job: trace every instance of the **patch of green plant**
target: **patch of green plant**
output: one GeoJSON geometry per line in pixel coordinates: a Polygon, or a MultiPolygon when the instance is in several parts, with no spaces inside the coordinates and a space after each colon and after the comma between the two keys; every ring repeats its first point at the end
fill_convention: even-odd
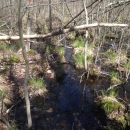
{"type": "Polygon", "coordinates": [[[75,65],[82,68],[83,66],[84,68],[84,53],[77,53],[74,57],[75,65]]]}
{"type": "Polygon", "coordinates": [[[116,89],[112,88],[114,89],[110,89],[109,94],[107,94],[105,90],[102,90],[101,92],[102,96],[108,95],[107,96],[112,97],[114,98],[118,96],[118,91],[117,93],[116,89]]]}
{"type": "Polygon", "coordinates": [[[1,51],[5,50],[7,46],[6,45],[5,43],[1,43],[0,46],[0,51],[1,51]]]}
{"type": "Polygon", "coordinates": [[[101,95],[104,96],[106,95],[104,94],[106,94],[104,90],[101,90],[101,95]]]}
{"type": "Polygon", "coordinates": [[[114,52],[110,54],[109,57],[109,58],[113,65],[114,64],[117,62],[117,58],[118,54],[115,52],[114,52]]]}
{"type": "Polygon", "coordinates": [[[78,40],[76,39],[73,43],[74,48],[75,47],[79,47],[78,48],[80,47],[84,47],[85,42],[83,41],[78,40]]]}
{"type": "Polygon", "coordinates": [[[10,69],[9,66],[5,65],[4,67],[4,71],[8,71],[10,69]]]}
{"type": "Polygon", "coordinates": [[[49,53],[50,51],[50,45],[46,45],[46,52],[49,53]]]}
{"type": "Polygon", "coordinates": [[[3,42],[3,43],[0,44],[0,51],[12,49],[12,47],[3,42]]]}
{"type": "Polygon", "coordinates": [[[64,47],[56,47],[55,50],[58,54],[59,56],[60,61],[65,61],[65,51],[64,47]]]}
{"type": "Polygon", "coordinates": [[[94,51],[95,47],[94,45],[87,45],[86,52],[87,50],[87,56],[89,56],[93,57],[95,55],[94,51]]]}
{"type": "Polygon", "coordinates": [[[125,63],[124,66],[125,69],[130,69],[130,61],[129,61],[125,63]]]}
{"type": "Polygon", "coordinates": [[[47,25],[45,25],[43,32],[48,33],[49,31],[49,27],[48,29],[47,25]]]}
{"type": "Polygon", "coordinates": [[[127,59],[127,55],[126,54],[122,52],[120,58],[120,59],[122,63],[126,63],[127,59]]]}
{"type": "MultiPolygon", "coordinates": [[[[125,115],[125,120],[127,123],[129,127],[130,125],[130,116],[129,115],[125,115]]],[[[121,123],[123,124],[124,123],[123,127],[124,125],[125,127],[125,122],[121,123]]]]}
{"type": "Polygon", "coordinates": [[[105,52],[105,56],[106,55],[108,59],[107,58],[107,63],[114,65],[117,63],[118,58],[118,54],[115,52],[111,50],[109,50],[105,52]]]}
{"type": "Polygon", "coordinates": [[[91,56],[87,56],[87,63],[90,64],[92,63],[93,59],[93,57],[91,56]]]}
{"type": "Polygon", "coordinates": [[[118,95],[118,91],[117,93],[116,89],[111,89],[109,93],[109,97],[117,97],[118,95]]]}
{"type": "Polygon", "coordinates": [[[107,128],[107,130],[115,130],[115,127],[111,126],[113,125],[108,125],[107,128]]]}
{"type": "Polygon", "coordinates": [[[6,93],[6,91],[4,90],[0,90],[0,99],[4,98],[3,97],[6,93]]]}
{"type": "Polygon", "coordinates": [[[111,50],[109,50],[104,53],[108,56],[112,54],[114,52],[111,50]]]}
{"type": "Polygon", "coordinates": [[[18,47],[21,48],[22,48],[22,45],[19,39],[17,42],[18,47]]]}
{"type": "Polygon", "coordinates": [[[34,50],[30,49],[28,52],[29,55],[36,55],[38,53],[34,50]]]}
{"type": "Polygon", "coordinates": [[[17,56],[14,55],[10,57],[9,62],[14,63],[19,63],[20,62],[20,58],[17,56]]]}
{"type": "Polygon", "coordinates": [[[71,39],[75,39],[75,33],[71,33],[67,36],[71,39]]]}
{"type": "Polygon", "coordinates": [[[37,79],[32,77],[31,79],[30,77],[29,84],[31,85],[36,89],[40,88],[38,89],[44,89],[45,85],[44,79],[42,78],[37,79]]]}
{"type": "Polygon", "coordinates": [[[121,83],[121,80],[119,78],[119,73],[114,71],[113,70],[110,74],[111,80],[113,84],[117,84],[121,83]]]}
{"type": "Polygon", "coordinates": [[[19,63],[20,62],[20,58],[19,57],[15,55],[11,55],[10,57],[5,57],[2,59],[4,62],[15,63],[19,63]]]}
{"type": "Polygon", "coordinates": [[[123,118],[125,117],[122,117],[116,116],[116,120],[120,121],[123,126],[123,128],[125,128],[127,124],[127,121],[123,118]]]}
{"type": "Polygon", "coordinates": [[[103,99],[101,102],[100,106],[101,104],[101,106],[104,110],[107,115],[111,114],[113,111],[118,111],[118,110],[120,106],[120,104],[111,100],[107,99],[103,99]]]}

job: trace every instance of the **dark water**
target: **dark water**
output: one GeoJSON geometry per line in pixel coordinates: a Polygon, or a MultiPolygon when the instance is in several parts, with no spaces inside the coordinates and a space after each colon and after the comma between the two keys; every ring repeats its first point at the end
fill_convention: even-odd
{"type": "Polygon", "coordinates": [[[99,129],[97,128],[102,127],[98,124],[98,120],[96,116],[95,115],[94,111],[94,107],[91,102],[93,98],[93,97],[89,89],[86,89],[87,99],[85,99],[83,98],[83,94],[82,92],[83,86],[79,84],[79,82],[78,78],[70,77],[70,75],[67,75],[64,80],[65,84],[64,83],[61,87],[61,90],[59,94],[59,109],[64,112],[65,115],[67,119],[66,119],[70,124],[71,127],[68,127],[66,128],[71,130],[72,127],[72,125],[75,130],[81,129],[81,128],[86,130],[90,130],[99,129]],[[80,128],[77,124],[77,122],[80,122],[81,124],[80,128]],[[76,117],[77,121],[76,123],[75,119],[76,117]],[[76,113],[77,113],[77,115],[73,114],[76,113]]]}
{"type": "MultiPolygon", "coordinates": [[[[69,126],[65,126],[67,130],[73,130],[71,129],[77,130],[81,129],[88,130],[92,130],[99,129],[102,127],[97,118],[94,111],[94,106],[93,102],[94,102],[93,98],[93,94],[92,94],[87,86],[85,88],[85,95],[83,98],[83,85],[80,84],[80,77],[77,77],[75,73],[75,71],[70,65],[66,65],[65,68],[66,76],[63,81],[63,83],[60,87],[60,90],[58,98],[59,102],[59,109],[64,113],[65,119],[68,123],[69,121],[69,126]]],[[[70,54],[71,49],[69,47],[68,51],[66,48],[66,56],[68,61],[71,60],[71,52],[70,54]]]]}

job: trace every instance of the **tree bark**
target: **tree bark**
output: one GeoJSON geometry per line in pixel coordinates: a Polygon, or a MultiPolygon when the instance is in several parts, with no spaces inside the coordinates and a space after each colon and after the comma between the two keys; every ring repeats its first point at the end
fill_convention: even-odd
{"type": "Polygon", "coordinates": [[[28,122],[28,128],[30,129],[32,126],[32,121],[30,107],[30,103],[28,91],[27,85],[28,86],[29,71],[29,62],[27,56],[26,49],[25,48],[25,44],[23,39],[23,35],[22,20],[22,13],[21,12],[22,0],[19,0],[19,16],[18,20],[19,26],[19,35],[20,41],[22,45],[22,53],[25,61],[26,67],[25,75],[24,84],[24,93],[26,104],[26,110],[28,122]]]}

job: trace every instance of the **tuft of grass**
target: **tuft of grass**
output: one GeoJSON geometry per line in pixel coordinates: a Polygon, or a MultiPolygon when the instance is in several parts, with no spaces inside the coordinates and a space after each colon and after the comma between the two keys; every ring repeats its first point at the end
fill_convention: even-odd
{"type": "Polygon", "coordinates": [[[36,55],[38,53],[34,50],[30,49],[28,52],[29,55],[36,55]]]}
{"type": "Polygon", "coordinates": [[[120,57],[121,63],[126,63],[127,59],[127,55],[123,52],[122,52],[120,57]]]}
{"type": "Polygon", "coordinates": [[[103,109],[104,109],[106,114],[108,115],[112,113],[114,111],[118,111],[118,110],[120,106],[120,104],[111,100],[107,99],[103,99],[101,102],[101,104],[100,104],[103,109]]]}
{"type": "Polygon", "coordinates": [[[19,63],[20,62],[20,58],[19,57],[15,55],[10,55],[12,56],[3,58],[3,61],[9,63],[19,63]]]}
{"type": "Polygon", "coordinates": [[[14,55],[15,56],[11,56],[9,60],[11,63],[19,63],[20,62],[20,58],[19,57],[14,55]]]}
{"type": "Polygon", "coordinates": [[[102,94],[103,98],[101,100],[101,104],[100,102],[101,107],[105,110],[106,114],[108,114],[108,115],[114,111],[117,111],[120,106],[120,103],[119,105],[118,100],[116,103],[116,98],[118,95],[118,91],[117,93],[116,89],[111,89],[108,95],[107,95],[105,91],[102,91],[102,94]]]}
{"type": "Polygon", "coordinates": [[[107,57],[106,63],[107,62],[109,64],[115,65],[117,63],[118,59],[119,58],[117,53],[111,50],[107,50],[109,51],[105,52],[105,54],[107,57]]]}
{"type": "Polygon", "coordinates": [[[60,61],[63,61],[61,62],[65,61],[65,51],[64,47],[57,47],[55,48],[56,52],[57,53],[58,53],[60,61]]]}
{"type": "Polygon", "coordinates": [[[84,53],[77,53],[74,57],[75,65],[81,68],[84,67],[84,53]]]}
{"type": "Polygon", "coordinates": [[[87,56],[87,63],[90,64],[92,63],[93,59],[93,57],[91,56],[87,56]]]}
{"type": "Polygon", "coordinates": [[[121,83],[121,80],[119,78],[119,73],[114,71],[113,70],[110,74],[111,80],[113,84],[117,84],[121,83]]]}
{"type": "Polygon", "coordinates": [[[111,63],[111,64],[115,65],[117,61],[118,57],[118,54],[115,52],[113,52],[113,53],[109,55],[109,59],[111,63]]]}
{"type": "Polygon", "coordinates": [[[124,64],[124,68],[128,70],[130,69],[130,61],[129,61],[124,64]]]}
{"type": "Polygon", "coordinates": [[[34,78],[31,78],[29,81],[30,86],[31,85],[36,89],[44,89],[45,85],[44,79],[42,78],[38,79],[34,78]]]}
{"type": "Polygon", "coordinates": [[[118,92],[114,89],[111,89],[109,95],[109,97],[114,97],[114,98],[118,96],[118,92]]]}
{"type": "Polygon", "coordinates": [[[110,74],[110,76],[112,79],[115,78],[119,78],[119,73],[117,72],[112,71],[110,74]]]}
{"type": "Polygon", "coordinates": [[[84,41],[76,40],[73,42],[73,46],[76,47],[81,48],[79,47],[84,47],[84,43],[86,43],[84,41]]]}

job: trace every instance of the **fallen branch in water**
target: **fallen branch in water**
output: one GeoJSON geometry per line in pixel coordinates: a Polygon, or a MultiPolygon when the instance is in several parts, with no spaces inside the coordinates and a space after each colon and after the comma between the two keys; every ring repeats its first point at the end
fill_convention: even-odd
{"type": "MultiPolygon", "coordinates": [[[[66,33],[82,29],[84,29],[96,27],[127,27],[130,25],[126,24],[122,24],[110,23],[95,23],[91,24],[87,24],[76,26],[71,27],[67,29],[61,29],[57,31],[52,32],[47,34],[39,34],[27,35],[23,35],[23,39],[32,39],[47,38],[53,36],[55,36],[66,33]]],[[[19,36],[0,36],[0,40],[19,40],[19,36]]]]}

